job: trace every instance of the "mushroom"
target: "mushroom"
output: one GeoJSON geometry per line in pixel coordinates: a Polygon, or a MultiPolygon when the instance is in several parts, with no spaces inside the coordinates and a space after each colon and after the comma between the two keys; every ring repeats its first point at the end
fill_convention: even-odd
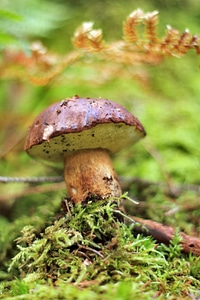
{"type": "Polygon", "coordinates": [[[98,99],[84,98],[75,97],[65,99],[60,102],[51,105],[38,115],[30,128],[26,142],[25,149],[30,156],[57,163],[64,162],[64,176],[69,196],[72,201],[76,204],[89,199],[103,199],[111,197],[119,197],[122,193],[120,185],[111,160],[110,154],[115,153],[126,147],[135,143],[146,134],[144,129],[139,120],[135,117],[122,106],[112,101],[101,98],[98,99]]]}

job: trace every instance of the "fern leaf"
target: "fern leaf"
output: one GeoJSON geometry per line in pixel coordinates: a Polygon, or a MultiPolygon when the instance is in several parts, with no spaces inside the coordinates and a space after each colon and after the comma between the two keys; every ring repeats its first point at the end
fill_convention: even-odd
{"type": "Polygon", "coordinates": [[[133,11],[127,18],[123,25],[124,37],[125,41],[132,43],[136,43],[139,39],[138,30],[137,31],[137,26],[140,25],[143,19],[144,15],[143,11],[140,9],[136,9],[138,10],[133,11]]]}
{"type": "Polygon", "coordinates": [[[145,34],[145,35],[149,41],[150,45],[155,44],[158,42],[157,28],[158,24],[158,11],[155,11],[148,13],[144,16],[145,34]]]}
{"type": "Polygon", "coordinates": [[[93,27],[93,23],[91,22],[84,22],[75,32],[73,40],[73,43],[75,47],[92,51],[99,51],[103,49],[104,47],[104,43],[102,37],[102,30],[100,29],[94,30],[93,27]]]}

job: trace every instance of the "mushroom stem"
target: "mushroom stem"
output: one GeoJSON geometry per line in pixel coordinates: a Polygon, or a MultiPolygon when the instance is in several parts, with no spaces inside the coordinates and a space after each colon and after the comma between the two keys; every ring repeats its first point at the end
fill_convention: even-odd
{"type": "Polygon", "coordinates": [[[122,194],[120,185],[116,174],[113,167],[111,159],[107,150],[101,149],[87,149],[83,150],[80,150],[73,153],[65,156],[64,164],[64,175],[67,188],[69,196],[75,204],[94,198],[101,199],[112,197],[118,197],[122,194]]]}

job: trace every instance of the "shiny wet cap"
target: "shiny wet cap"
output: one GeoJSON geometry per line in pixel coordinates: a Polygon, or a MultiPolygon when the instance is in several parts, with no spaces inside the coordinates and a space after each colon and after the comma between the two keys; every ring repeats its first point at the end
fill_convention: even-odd
{"type": "Polygon", "coordinates": [[[65,99],[60,102],[51,105],[36,117],[29,131],[25,146],[27,153],[33,157],[51,161],[63,161],[64,156],[78,150],[102,148],[107,150],[111,153],[115,153],[133,144],[146,135],[145,131],[140,121],[122,106],[110,100],[100,98],[96,99],[88,98],[81,98],[74,96],[74,97],[65,99]]]}

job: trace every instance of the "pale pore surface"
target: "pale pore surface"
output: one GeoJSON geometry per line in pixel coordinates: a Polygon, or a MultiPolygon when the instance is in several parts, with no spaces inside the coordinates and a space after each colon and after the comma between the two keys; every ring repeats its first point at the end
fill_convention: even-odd
{"type": "Polygon", "coordinates": [[[108,123],[106,124],[101,124],[97,125],[90,129],[83,130],[82,132],[78,132],[65,134],[52,138],[50,136],[49,140],[44,140],[41,144],[33,146],[29,149],[27,151],[29,155],[45,160],[57,162],[62,161],[64,156],[70,154],[75,151],[85,149],[93,149],[98,148],[107,149],[111,153],[116,153],[122,149],[127,147],[136,142],[144,135],[133,126],[127,125],[123,123],[108,123]]]}

